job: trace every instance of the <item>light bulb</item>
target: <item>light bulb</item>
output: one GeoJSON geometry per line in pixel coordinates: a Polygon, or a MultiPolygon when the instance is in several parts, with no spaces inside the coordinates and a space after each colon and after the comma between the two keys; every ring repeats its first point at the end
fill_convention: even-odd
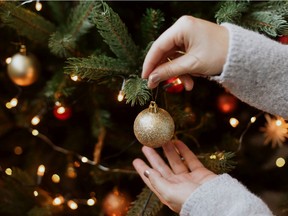
{"type": "Polygon", "coordinates": [[[38,191],[35,190],[33,193],[33,194],[36,198],[39,194],[38,191]]]}
{"type": "Polygon", "coordinates": [[[254,115],[252,118],[251,116],[250,122],[253,123],[256,121],[256,117],[254,115]]]}
{"type": "Polygon", "coordinates": [[[123,101],[125,93],[124,95],[124,91],[120,90],[118,95],[117,99],[119,102],[123,101]]]}
{"type": "Polygon", "coordinates": [[[69,200],[67,203],[68,207],[72,209],[72,210],[76,210],[78,208],[78,204],[74,201],[73,200],[69,200]]]}
{"type": "Polygon", "coordinates": [[[281,157],[277,158],[276,162],[276,166],[279,167],[279,168],[284,166],[285,164],[285,159],[281,157]]]}
{"type": "Polygon", "coordinates": [[[10,64],[12,60],[11,56],[10,58],[9,56],[8,58],[6,58],[5,62],[7,63],[5,64],[10,64]]]}
{"type": "Polygon", "coordinates": [[[66,110],[65,107],[61,106],[57,108],[57,112],[58,114],[62,114],[65,113],[66,110]]]}
{"type": "Polygon", "coordinates": [[[96,199],[95,198],[91,198],[87,200],[87,205],[91,206],[95,205],[96,201],[96,199]]]}
{"type": "Polygon", "coordinates": [[[12,107],[16,107],[18,103],[18,99],[16,98],[12,98],[10,101],[10,103],[12,107]]]}
{"type": "Polygon", "coordinates": [[[72,81],[76,81],[75,82],[79,80],[79,77],[76,75],[71,75],[70,78],[72,81]]]}
{"type": "Polygon", "coordinates": [[[59,183],[60,181],[60,176],[57,174],[53,174],[51,178],[51,180],[55,183],[59,183]]]}
{"type": "Polygon", "coordinates": [[[41,4],[38,0],[35,5],[35,9],[38,11],[41,11],[42,9],[42,2],[41,4]]]}
{"type": "Polygon", "coordinates": [[[81,160],[83,163],[87,163],[88,162],[88,158],[86,157],[82,157],[81,160]]]}
{"type": "Polygon", "coordinates": [[[238,126],[239,122],[237,119],[232,117],[233,118],[230,118],[229,122],[231,126],[235,128],[236,127],[238,126]]]}
{"type": "Polygon", "coordinates": [[[5,171],[6,174],[8,175],[12,175],[12,169],[10,168],[6,168],[5,171]]]}
{"type": "Polygon", "coordinates": [[[44,176],[45,170],[45,166],[44,165],[40,165],[38,168],[37,173],[38,176],[44,176]]]}
{"type": "Polygon", "coordinates": [[[40,122],[40,117],[37,115],[33,117],[31,121],[31,124],[35,126],[39,124],[40,122]]]}
{"type": "Polygon", "coordinates": [[[60,195],[60,196],[55,197],[52,202],[53,205],[56,206],[63,204],[65,200],[64,201],[64,197],[60,195]]]}
{"type": "Polygon", "coordinates": [[[39,135],[39,131],[35,129],[32,130],[32,135],[35,136],[39,135]]]}

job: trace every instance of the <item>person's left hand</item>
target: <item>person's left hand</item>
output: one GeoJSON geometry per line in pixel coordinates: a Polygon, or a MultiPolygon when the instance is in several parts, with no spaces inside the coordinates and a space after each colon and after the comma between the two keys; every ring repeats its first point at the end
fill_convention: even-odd
{"type": "Polygon", "coordinates": [[[152,167],[151,169],[142,159],[136,159],[132,162],[135,168],[145,183],[157,196],[162,202],[175,212],[179,213],[183,204],[189,196],[195,189],[209,180],[218,176],[203,166],[203,165],[189,148],[182,142],[178,140],[173,140],[163,146],[164,152],[169,162],[170,167],[167,165],[154,149],[146,146],[143,147],[142,150],[152,167]]]}

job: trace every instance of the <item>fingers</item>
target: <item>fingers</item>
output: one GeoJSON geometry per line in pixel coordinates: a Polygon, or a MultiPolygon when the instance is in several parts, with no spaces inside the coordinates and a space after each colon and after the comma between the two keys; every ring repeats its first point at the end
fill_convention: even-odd
{"type": "Polygon", "coordinates": [[[142,150],[147,159],[153,168],[159,172],[164,178],[168,178],[169,176],[173,175],[173,173],[169,166],[167,165],[154,149],[146,146],[143,146],[142,150]]]}
{"type": "Polygon", "coordinates": [[[178,150],[180,154],[184,159],[186,163],[186,164],[192,173],[196,169],[204,167],[202,163],[200,162],[195,154],[182,142],[180,140],[176,140],[174,143],[175,146],[178,150]]]}
{"type": "Polygon", "coordinates": [[[178,141],[171,141],[164,145],[163,146],[163,147],[165,154],[172,169],[175,174],[188,173],[188,168],[183,162],[180,157],[181,157],[177,152],[173,143],[178,141]]]}
{"type": "Polygon", "coordinates": [[[171,61],[166,62],[160,65],[153,70],[149,76],[148,81],[148,87],[150,88],[154,88],[158,86],[160,82],[164,81],[170,78],[175,77],[186,74],[186,78],[184,79],[188,82],[186,83],[185,81],[184,86],[189,86],[192,90],[193,84],[191,87],[191,80],[193,79],[187,79],[187,74],[191,73],[193,71],[197,71],[201,67],[201,63],[197,57],[193,55],[189,54],[185,54],[176,58],[171,61]]]}

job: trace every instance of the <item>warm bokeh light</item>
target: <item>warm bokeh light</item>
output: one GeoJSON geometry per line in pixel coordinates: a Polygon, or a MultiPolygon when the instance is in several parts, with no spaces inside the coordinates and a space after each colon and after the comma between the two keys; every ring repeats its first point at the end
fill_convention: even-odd
{"type": "Polygon", "coordinates": [[[38,191],[35,190],[33,193],[33,194],[36,198],[39,194],[38,191]]]}
{"type": "Polygon", "coordinates": [[[276,166],[279,167],[279,168],[284,166],[285,164],[285,159],[281,157],[277,158],[276,162],[276,166]]]}
{"type": "Polygon", "coordinates": [[[256,117],[254,115],[252,118],[251,116],[250,122],[253,123],[256,121],[256,117]]]}
{"type": "Polygon", "coordinates": [[[12,107],[16,107],[18,103],[18,99],[16,98],[12,98],[10,101],[10,103],[12,107]]]}
{"type": "Polygon", "coordinates": [[[23,152],[23,150],[21,146],[16,146],[14,149],[14,153],[17,155],[21,155],[23,152]]]}
{"type": "Polygon", "coordinates": [[[57,174],[53,174],[51,178],[52,182],[57,183],[61,182],[60,181],[60,176],[57,174]]]}
{"type": "Polygon", "coordinates": [[[60,195],[60,196],[55,197],[52,202],[53,205],[56,206],[63,204],[65,200],[64,197],[60,195]]]}
{"type": "Polygon", "coordinates": [[[14,108],[13,107],[10,102],[7,102],[5,106],[6,106],[7,110],[8,109],[14,108]]]}
{"type": "Polygon", "coordinates": [[[6,58],[5,62],[7,63],[5,64],[10,64],[12,60],[11,56],[10,58],[9,56],[8,58],[6,58]]]}
{"type": "Polygon", "coordinates": [[[31,124],[35,126],[39,124],[40,122],[40,117],[37,115],[33,117],[31,121],[31,124]]]}
{"type": "Polygon", "coordinates": [[[91,198],[87,200],[87,205],[91,206],[95,205],[96,201],[96,199],[95,198],[91,198]]]}
{"type": "Polygon", "coordinates": [[[78,208],[78,204],[74,201],[73,200],[69,200],[67,203],[68,207],[73,210],[76,210],[78,208]]]}
{"type": "Polygon", "coordinates": [[[275,122],[276,126],[281,126],[282,125],[282,121],[279,119],[278,118],[275,122]]]}
{"type": "Polygon", "coordinates": [[[32,130],[32,135],[35,136],[39,135],[39,131],[35,129],[32,130]]]}
{"type": "Polygon", "coordinates": [[[70,78],[72,81],[76,81],[75,82],[79,80],[79,77],[76,75],[71,75],[70,78]]]}
{"type": "Polygon", "coordinates": [[[40,176],[44,176],[45,171],[45,167],[43,164],[39,166],[37,171],[37,175],[40,176]]]}
{"type": "Polygon", "coordinates": [[[121,90],[120,89],[117,99],[119,102],[123,101],[125,93],[124,95],[124,92],[121,90]]]}
{"type": "Polygon", "coordinates": [[[6,174],[8,175],[12,175],[12,169],[10,168],[6,168],[5,171],[6,174]]]}
{"type": "Polygon", "coordinates": [[[239,122],[237,119],[232,117],[233,118],[230,118],[229,122],[231,126],[235,128],[236,127],[238,126],[239,122]]]}
{"type": "Polygon", "coordinates": [[[42,9],[42,2],[41,4],[38,0],[35,5],[35,9],[38,11],[41,11],[42,9]]]}
{"type": "Polygon", "coordinates": [[[88,158],[86,157],[82,157],[81,160],[83,163],[87,163],[88,162],[88,158]]]}

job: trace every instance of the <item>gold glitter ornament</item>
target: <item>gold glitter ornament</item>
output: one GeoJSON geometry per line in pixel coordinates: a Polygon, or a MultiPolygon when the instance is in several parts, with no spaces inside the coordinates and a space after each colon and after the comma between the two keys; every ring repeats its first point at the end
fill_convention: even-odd
{"type": "Polygon", "coordinates": [[[165,109],[159,108],[155,102],[151,100],[149,108],[142,111],[138,114],[134,122],[134,133],[138,141],[142,144],[149,147],[156,148],[161,146],[167,142],[170,141],[173,136],[175,128],[174,122],[172,118],[169,113],[165,109]]]}
{"type": "Polygon", "coordinates": [[[25,45],[22,45],[19,53],[17,53],[11,57],[11,62],[8,64],[7,69],[8,75],[11,80],[17,85],[22,86],[27,86],[32,84],[37,80],[39,72],[38,64],[35,58],[36,57],[34,57],[30,55],[26,55],[26,49],[25,45]]]}

